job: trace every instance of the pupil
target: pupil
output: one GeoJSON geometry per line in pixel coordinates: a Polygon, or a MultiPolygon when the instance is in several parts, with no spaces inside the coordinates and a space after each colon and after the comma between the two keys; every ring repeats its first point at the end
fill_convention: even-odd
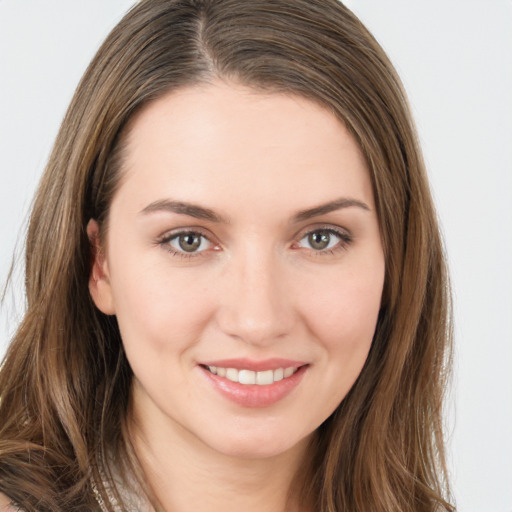
{"type": "Polygon", "coordinates": [[[179,242],[180,248],[187,252],[193,252],[199,248],[201,241],[200,236],[192,234],[187,234],[179,236],[179,242]]]}
{"type": "Polygon", "coordinates": [[[309,235],[309,242],[312,248],[319,250],[325,249],[329,245],[330,239],[330,234],[325,231],[317,231],[309,235]]]}

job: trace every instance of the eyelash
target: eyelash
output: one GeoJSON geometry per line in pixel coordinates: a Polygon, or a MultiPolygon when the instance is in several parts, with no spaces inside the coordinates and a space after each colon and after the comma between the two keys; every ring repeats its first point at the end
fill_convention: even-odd
{"type": "Polygon", "coordinates": [[[173,256],[180,258],[188,259],[193,258],[204,257],[206,250],[195,252],[190,252],[182,251],[174,249],[170,244],[172,240],[178,239],[179,237],[189,235],[198,236],[206,240],[215,247],[216,245],[210,240],[211,239],[199,230],[195,229],[186,229],[184,230],[176,231],[166,234],[157,241],[158,245],[162,246],[173,256]]]}
{"type": "Polygon", "coordinates": [[[326,233],[331,236],[335,235],[339,240],[337,244],[331,248],[323,250],[318,250],[310,249],[311,253],[316,257],[322,257],[332,255],[342,251],[346,250],[353,241],[353,237],[347,232],[343,230],[339,230],[329,226],[319,226],[302,233],[301,234],[299,239],[295,244],[300,242],[312,234],[321,232],[326,233]]]}
{"type": "MultiPolygon", "coordinates": [[[[340,251],[346,250],[353,241],[352,235],[344,231],[325,226],[320,226],[301,233],[294,244],[296,250],[301,248],[296,246],[303,240],[312,234],[322,232],[339,238],[339,242],[333,247],[328,249],[322,250],[309,249],[315,257],[321,257],[335,254],[340,251]]],[[[214,248],[217,247],[210,239],[210,238],[199,230],[188,229],[186,230],[176,231],[166,234],[157,240],[157,244],[164,247],[172,256],[186,259],[202,257],[206,256],[207,249],[195,252],[187,252],[174,249],[170,244],[170,242],[182,236],[191,235],[200,237],[208,241],[214,248]]]]}

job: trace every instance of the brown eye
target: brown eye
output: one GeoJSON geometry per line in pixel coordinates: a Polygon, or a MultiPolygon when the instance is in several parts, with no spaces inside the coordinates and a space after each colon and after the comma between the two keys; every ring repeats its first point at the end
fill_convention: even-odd
{"type": "Polygon", "coordinates": [[[316,250],[323,250],[330,246],[329,245],[331,241],[332,235],[331,233],[325,230],[320,230],[311,233],[307,235],[309,245],[316,250]]]}
{"type": "Polygon", "coordinates": [[[308,249],[321,254],[331,254],[332,252],[346,248],[352,241],[350,234],[343,231],[339,231],[335,229],[325,228],[320,228],[306,233],[299,241],[297,245],[299,248],[308,249]]]}
{"type": "Polygon", "coordinates": [[[192,233],[187,234],[179,235],[178,240],[179,246],[183,251],[188,252],[194,252],[200,247],[201,243],[201,235],[196,234],[192,233]]]}
{"type": "Polygon", "coordinates": [[[189,231],[190,232],[182,232],[176,234],[164,241],[164,243],[169,245],[173,252],[177,254],[189,254],[200,253],[211,248],[213,244],[203,235],[201,233],[189,231]]]}

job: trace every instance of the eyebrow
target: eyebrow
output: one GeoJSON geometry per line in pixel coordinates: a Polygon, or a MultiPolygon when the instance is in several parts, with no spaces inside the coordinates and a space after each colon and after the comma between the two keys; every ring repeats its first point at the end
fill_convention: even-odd
{"type": "Polygon", "coordinates": [[[211,209],[185,202],[169,200],[157,200],[144,208],[141,213],[145,214],[157,212],[167,212],[186,215],[192,217],[217,223],[229,223],[229,221],[216,213],[211,209]]]}
{"type": "Polygon", "coordinates": [[[340,198],[318,206],[298,212],[294,217],[294,222],[300,222],[338,210],[351,207],[357,207],[367,211],[371,211],[370,207],[365,202],[350,198],[340,198]]]}
{"type": "MultiPolygon", "coordinates": [[[[229,224],[229,219],[222,217],[213,210],[201,206],[186,202],[165,199],[153,202],[144,208],[140,213],[147,214],[158,212],[167,212],[186,215],[192,217],[217,223],[229,224]]],[[[351,198],[340,198],[309,209],[302,210],[295,214],[292,219],[295,223],[300,222],[338,210],[351,207],[357,207],[367,211],[371,211],[368,205],[361,201],[351,198]]]]}

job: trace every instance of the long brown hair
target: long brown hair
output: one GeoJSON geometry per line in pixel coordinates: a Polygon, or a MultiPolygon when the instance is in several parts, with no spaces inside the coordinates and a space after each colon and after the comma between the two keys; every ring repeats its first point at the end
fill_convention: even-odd
{"type": "Polygon", "coordinates": [[[125,427],[132,374],[123,351],[116,320],[96,310],[88,291],[91,251],[85,227],[92,217],[105,227],[123,159],[123,144],[131,117],[146,104],[172,90],[218,78],[244,84],[259,90],[299,94],[328,108],[347,126],[364,152],[372,178],[386,260],[386,274],[382,307],[370,353],[359,379],[331,417],[320,426],[302,492],[317,512],[423,511],[454,510],[449,504],[442,430],[442,400],[450,359],[450,303],[443,249],[419,147],[402,85],[385,53],[359,20],[337,0],[144,0],[136,4],[110,34],[84,74],[65,117],[35,199],[26,244],[26,280],[27,310],[0,369],[0,490],[28,511],[94,510],[98,492],[111,511],[105,481],[119,500],[112,477],[112,467],[136,466],[125,427]]]}

